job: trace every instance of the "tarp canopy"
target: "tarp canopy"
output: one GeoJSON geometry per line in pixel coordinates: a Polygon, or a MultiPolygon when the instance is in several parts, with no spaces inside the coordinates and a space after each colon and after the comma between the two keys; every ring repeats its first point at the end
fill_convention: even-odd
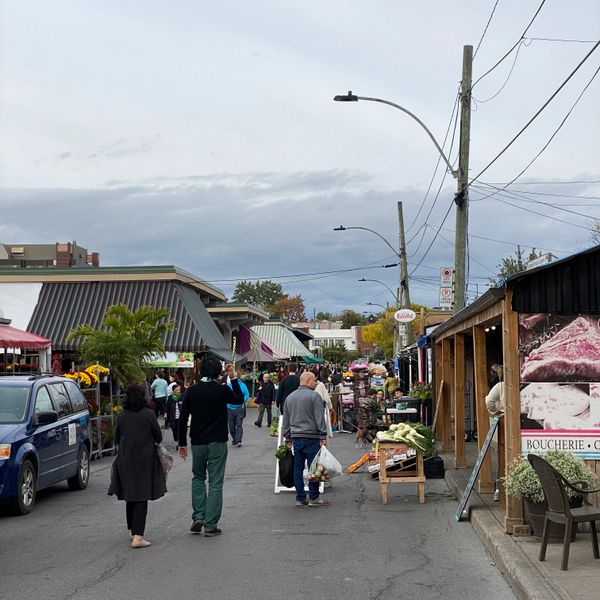
{"type": "Polygon", "coordinates": [[[40,349],[49,348],[51,347],[51,340],[42,337],[35,334],[24,331],[5,324],[0,324],[0,348],[40,349]]]}
{"type": "Polygon", "coordinates": [[[242,362],[274,363],[276,362],[280,362],[282,359],[276,357],[269,354],[260,348],[255,348],[257,349],[252,349],[247,352],[242,354],[242,362]]]}
{"type": "Polygon", "coordinates": [[[288,359],[290,355],[270,346],[254,331],[247,327],[240,325],[238,330],[239,332],[237,349],[245,358],[250,352],[252,357],[247,361],[266,362],[276,362],[280,360],[288,359]],[[254,356],[259,356],[263,358],[254,358],[254,356]]]}
{"type": "Polygon", "coordinates": [[[303,363],[309,364],[320,364],[324,363],[324,359],[320,357],[314,356],[310,357],[308,356],[303,356],[301,359],[303,363]]]}

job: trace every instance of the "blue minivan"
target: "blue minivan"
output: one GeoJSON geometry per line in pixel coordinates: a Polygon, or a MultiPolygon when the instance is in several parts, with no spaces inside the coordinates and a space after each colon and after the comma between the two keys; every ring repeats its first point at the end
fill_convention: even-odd
{"type": "Polygon", "coordinates": [[[9,503],[16,514],[28,514],[33,508],[37,491],[66,480],[70,489],[81,490],[87,487],[90,467],[90,442],[89,427],[90,419],[86,400],[76,383],[68,379],[55,376],[37,376],[29,377],[0,377],[0,503],[9,503]]]}

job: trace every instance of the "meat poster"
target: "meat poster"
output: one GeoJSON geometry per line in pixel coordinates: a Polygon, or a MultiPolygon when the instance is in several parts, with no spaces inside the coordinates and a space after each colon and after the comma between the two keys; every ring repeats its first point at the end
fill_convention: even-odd
{"type": "Polygon", "coordinates": [[[520,314],[519,319],[519,357],[520,361],[522,446],[523,453],[557,450],[567,450],[582,458],[600,460],[600,315],[520,314]]]}

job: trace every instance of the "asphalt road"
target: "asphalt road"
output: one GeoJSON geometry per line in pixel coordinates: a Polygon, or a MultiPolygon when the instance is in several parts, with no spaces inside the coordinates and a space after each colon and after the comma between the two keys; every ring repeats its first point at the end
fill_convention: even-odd
{"type": "MultiPolygon", "coordinates": [[[[136,551],[129,547],[124,504],[106,495],[112,458],[94,462],[89,487],[83,492],[70,492],[65,484],[40,493],[33,513],[25,517],[0,516],[0,599],[121,600],[128,598],[161,599],[168,597],[210,600],[330,599],[395,600],[407,598],[432,599],[511,599],[515,596],[468,523],[456,523],[453,514],[457,506],[442,480],[428,480],[426,503],[419,506],[414,485],[391,485],[389,505],[381,506],[377,482],[362,471],[337,478],[326,494],[332,505],[318,508],[296,507],[293,493],[274,494],[275,440],[253,425],[256,410],[248,409],[243,448],[230,448],[225,485],[224,511],[220,525],[225,533],[213,539],[189,533],[191,518],[190,496],[191,458],[185,462],[177,457],[168,479],[168,496],[150,504],[146,535],[154,546],[136,551]]],[[[328,447],[346,467],[358,459],[365,450],[355,449],[353,435],[337,434],[328,447]]]]}

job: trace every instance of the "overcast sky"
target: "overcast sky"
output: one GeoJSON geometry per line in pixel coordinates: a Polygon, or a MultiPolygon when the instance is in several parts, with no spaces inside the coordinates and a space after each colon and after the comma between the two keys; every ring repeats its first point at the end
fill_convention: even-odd
{"type": "MultiPolygon", "coordinates": [[[[430,245],[452,202],[456,182],[439,167],[437,150],[417,123],[396,109],[371,102],[334,103],[333,95],[348,92],[390,100],[417,114],[442,145],[455,107],[464,44],[478,45],[493,8],[497,7],[473,63],[473,82],[488,71],[519,39],[541,1],[501,0],[407,2],[398,0],[288,2],[284,0],[144,0],[3,0],[0,13],[0,242],[49,243],[72,240],[100,254],[102,266],[174,264],[232,293],[236,279],[261,277],[279,280],[290,294],[302,293],[309,311],[368,310],[367,302],[384,304],[393,298],[383,285],[357,279],[378,279],[395,289],[399,271],[377,266],[395,261],[392,251],[374,235],[363,231],[332,232],[334,226],[364,226],[378,231],[396,248],[398,241],[397,202],[402,200],[407,236],[412,300],[432,306],[438,304],[439,267],[454,264],[454,211],[430,245]]],[[[594,52],[540,116],[471,188],[469,297],[484,291],[501,258],[514,252],[516,244],[548,250],[561,257],[589,246],[591,217],[600,218],[600,76],[593,80],[550,145],[516,182],[501,194],[485,199],[483,183],[506,184],[522,171],[548,141],[600,66],[600,49],[594,52]]],[[[537,112],[600,38],[600,3],[594,0],[546,1],[523,41],[507,59],[473,86],[470,175],[475,177],[537,112]]],[[[457,153],[451,127],[444,149],[453,163],[457,153]]]]}

